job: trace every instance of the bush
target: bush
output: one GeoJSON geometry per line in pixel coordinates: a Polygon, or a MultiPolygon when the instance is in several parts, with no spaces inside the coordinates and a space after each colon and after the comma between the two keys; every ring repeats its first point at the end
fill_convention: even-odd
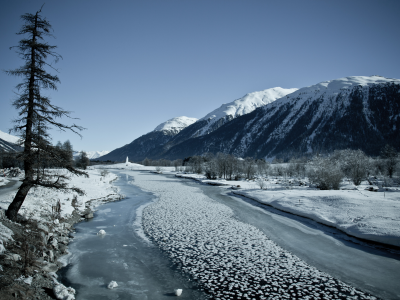
{"type": "Polygon", "coordinates": [[[334,160],[327,158],[316,157],[312,161],[308,176],[311,183],[315,184],[319,188],[322,190],[329,190],[331,189],[338,190],[341,182],[344,176],[344,175],[340,168],[340,165],[334,160]]]}
{"type": "Polygon", "coordinates": [[[109,174],[108,170],[104,169],[102,169],[100,173],[102,177],[103,175],[103,177],[107,176],[108,172],[109,174]]]}

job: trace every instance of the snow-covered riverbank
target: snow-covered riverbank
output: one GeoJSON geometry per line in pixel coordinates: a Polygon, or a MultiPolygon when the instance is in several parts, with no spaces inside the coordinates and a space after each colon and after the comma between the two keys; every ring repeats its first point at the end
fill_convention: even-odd
{"type": "Polygon", "coordinates": [[[343,283],[307,264],[294,255],[278,246],[255,227],[236,220],[231,209],[207,197],[198,188],[188,186],[176,179],[148,173],[142,173],[135,176],[134,184],[145,190],[155,194],[159,201],[146,207],[143,211],[142,221],[145,232],[157,243],[182,270],[198,280],[203,287],[216,299],[243,299],[250,298],[265,299],[272,297],[300,299],[323,298],[335,299],[348,296],[357,299],[374,299],[374,297],[357,290],[347,284],[343,283]]]}
{"type": "Polygon", "coordinates": [[[304,186],[291,186],[289,190],[281,180],[271,179],[265,182],[265,189],[261,190],[256,181],[242,181],[208,180],[203,175],[191,174],[176,174],[180,177],[194,179],[203,183],[218,185],[224,188],[240,185],[240,187],[231,191],[234,193],[254,200],[281,210],[312,219],[323,224],[334,227],[352,236],[389,245],[400,246],[400,190],[395,188],[381,189],[378,193],[365,190],[369,185],[363,184],[357,188],[352,185],[346,185],[344,190],[321,190],[304,186]]]}
{"type": "MultiPolygon", "coordinates": [[[[87,170],[89,176],[88,178],[81,176],[72,176],[69,182],[69,186],[75,186],[85,191],[85,195],[81,196],[74,192],[64,193],[58,191],[40,187],[32,188],[29,192],[19,212],[22,215],[27,218],[32,218],[40,221],[52,214],[52,206],[55,206],[60,199],[61,206],[60,217],[68,218],[71,215],[75,208],[79,210],[84,210],[87,203],[96,199],[100,200],[109,196],[115,196],[119,197],[118,192],[112,185],[112,181],[116,179],[116,175],[109,173],[104,176],[101,175],[99,170],[94,169],[92,170],[87,170]],[[71,201],[76,197],[76,202],[71,201]]],[[[0,206],[3,210],[8,208],[16,193],[16,190],[5,193],[0,193],[0,206]]],[[[94,202],[92,206],[96,206],[94,202]]]]}
{"type": "Polygon", "coordinates": [[[74,192],[64,193],[39,187],[30,190],[19,212],[19,223],[12,222],[5,218],[4,212],[12,201],[17,191],[17,185],[1,188],[0,193],[0,254],[2,258],[0,268],[0,277],[1,283],[0,298],[15,295],[15,297],[32,297],[29,299],[51,299],[44,292],[43,288],[53,289],[54,295],[59,299],[74,300],[74,290],[66,287],[57,281],[55,273],[62,265],[57,258],[67,253],[67,246],[70,240],[69,233],[72,229],[71,225],[81,220],[84,213],[88,218],[92,208],[102,203],[122,198],[111,182],[117,178],[115,174],[92,170],[88,170],[89,178],[73,176],[68,185],[78,187],[86,192],[82,197],[74,192]]]}

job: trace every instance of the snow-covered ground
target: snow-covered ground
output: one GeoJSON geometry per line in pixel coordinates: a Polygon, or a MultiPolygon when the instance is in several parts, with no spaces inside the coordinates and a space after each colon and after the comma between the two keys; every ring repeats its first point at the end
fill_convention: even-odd
{"type": "Polygon", "coordinates": [[[241,186],[232,193],[244,196],[287,212],[306,217],[327,225],[335,227],[350,235],[360,238],[396,246],[400,246],[400,188],[380,189],[376,192],[371,192],[364,189],[372,187],[365,182],[357,187],[346,182],[342,183],[342,190],[321,190],[304,186],[299,186],[298,181],[290,180],[292,184],[281,179],[270,179],[265,182],[265,189],[261,190],[257,181],[242,181],[208,180],[203,175],[193,174],[178,174],[177,176],[194,179],[204,183],[219,184],[223,187],[227,188],[241,186]]]}
{"type": "MultiPolygon", "coordinates": [[[[116,175],[109,173],[105,176],[101,176],[100,171],[95,169],[91,170],[87,170],[89,178],[81,176],[71,176],[69,183],[70,187],[75,186],[84,190],[86,194],[82,196],[77,195],[75,192],[64,193],[54,190],[47,189],[40,187],[32,188],[29,192],[19,212],[21,214],[26,217],[31,217],[39,220],[43,217],[52,213],[52,206],[55,206],[58,200],[60,200],[61,206],[61,217],[67,217],[71,215],[74,210],[72,203],[73,198],[76,197],[77,201],[77,209],[84,210],[87,202],[94,199],[101,199],[110,195],[116,195],[118,192],[111,182],[116,179],[116,175]]],[[[0,193],[0,207],[6,210],[16,194],[16,190],[6,193],[0,193]]]]}
{"type": "Polygon", "coordinates": [[[8,179],[4,177],[0,177],[0,186],[6,185],[9,181],[8,179]]]}
{"type": "Polygon", "coordinates": [[[201,284],[214,299],[267,299],[267,295],[271,297],[294,299],[330,299],[350,297],[354,299],[373,299],[375,298],[355,289],[345,283],[341,282],[309,265],[294,255],[278,246],[263,233],[255,227],[241,222],[234,218],[233,210],[224,205],[219,203],[203,194],[199,188],[187,185],[174,178],[164,177],[160,181],[160,175],[145,173],[134,174],[134,184],[146,191],[153,193],[157,198],[156,202],[143,209],[142,219],[144,230],[169,256],[183,271],[189,274],[201,284]]]}

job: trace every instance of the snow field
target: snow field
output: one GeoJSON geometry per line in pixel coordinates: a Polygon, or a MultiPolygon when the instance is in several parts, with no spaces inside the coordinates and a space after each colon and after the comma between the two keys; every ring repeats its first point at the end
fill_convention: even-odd
{"type": "Polygon", "coordinates": [[[337,280],[325,273],[321,272],[278,246],[255,227],[236,220],[231,209],[207,197],[198,188],[186,186],[175,179],[163,177],[161,182],[159,175],[151,174],[137,174],[135,178],[135,184],[141,188],[155,194],[158,200],[145,208],[142,215],[142,221],[144,230],[154,241],[183,271],[199,282],[202,287],[215,299],[281,299],[285,298],[294,299],[313,299],[317,298],[338,299],[349,297],[353,299],[376,299],[337,280]]]}

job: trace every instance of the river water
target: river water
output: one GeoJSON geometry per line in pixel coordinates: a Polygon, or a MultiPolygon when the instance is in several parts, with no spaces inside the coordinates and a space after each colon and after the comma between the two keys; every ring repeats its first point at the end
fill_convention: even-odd
{"type": "Polygon", "coordinates": [[[69,246],[68,266],[62,269],[59,273],[61,280],[65,285],[73,287],[77,291],[76,299],[96,300],[107,299],[136,299],[145,300],[170,299],[174,294],[174,290],[179,288],[185,290],[180,299],[205,299],[203,292],[188,278],[183,275],[171,264],[163,253],[155,246],[143,239],[140,228],[137,224],[137,213],[145,205],[152,202],[154,198],[151,194],[142,191],[133,185],[128,183],[134,179],[130,176],[118,174],[120,178],[114,183],[127,198],[120,201],[105,204],[99,207],[95,213],[93,219],[76,224],[76,232],[75,237],[69,246]],[[111,290],[106,287],[112,281],[117,281],[118,287],[111,290]],[[96,234],[102,229],[107,233],[103,237],[96,234]]]}
{"type": "MultiPolygon", "coordinates": [[[[153,201],[154,197],[131,184],[133,177],[126,175],[125,171],[116,182],[122,194],[128,196],[124,200],[102,205],[96,213],[94,219],[77,224],[75,238],[68,248],[72,254],[69,258],[69,265],[60,272],[64,284],[74,287],[77,291],[77,299],[167,299],[171,297],[175,288],[184,288],[181,299],[206,299],[205,295],[199,287],[174,267],[163,253],[144,238],[139,225],[141,208],[153,201]],[[112,279],[120,285],[115,290],[109,290],[105,287],[112,279]],[[103,237],[95,234],[102,228],[107,234],[103,237]]],[[[192,181],[179,179],[187,185],[199,187],[205,195],[230,207],[234,212],[237,219],[258,228],[279,245],[315,267],[347,283],[384,299],[400,299],[400,256],[398,252],[378,248],[373,245],[352,238],[336,230],[307,219],[287,214],[244,198],[237,197],[219,188],[200,184],[192,181]]]]}

